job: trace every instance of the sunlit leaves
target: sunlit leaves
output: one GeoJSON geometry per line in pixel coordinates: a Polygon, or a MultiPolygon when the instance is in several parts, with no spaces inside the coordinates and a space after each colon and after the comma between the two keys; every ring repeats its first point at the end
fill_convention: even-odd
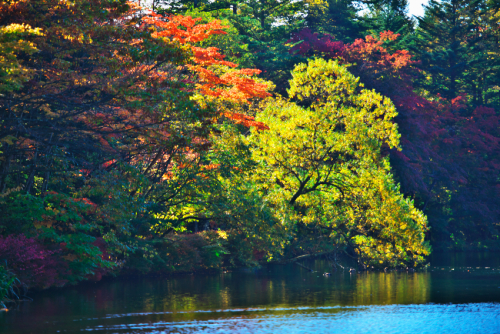
{"type": "Polygon", "coordinates": [[[43,35],[39,28],[33,28],[26,24],[20,24],[14,23],[7,26],[0,27],[0,94],[10,92],[21,88],[23,83],[29,80],[34,73],[33,69],[29,69],[22,65],[17,58],[18,53],[32,54],[38,51],[35,44],[29,41],[30,36],[43,35]]]}
{"type": "Polygon", "coordinates": [[[258,171],[252,176],[262,193],[272,206],[283,224],[288,225],[305,224],[308,228],[329,231],[333,243],[345,248],[352,247],[366,264],[401,265],[407,263],[421,263],[430,248],[423,242],[427,218],[414,207],[412,202],[404,198],[392,178],[387,158],[381,156],[381,146],[398,147],[399,137],[396,126],[392,121],[397,114],[391,101],[372,91],[363,89],[356,78],[336,62],[317,59],[295,67],[289,91],[291,101],[277,100],[271,102],[265,110],[258,115],[257,120],[268,124],[270,130],[264,131],[253,130],[249,142],[254,159],[259,164],[258,171]]]}

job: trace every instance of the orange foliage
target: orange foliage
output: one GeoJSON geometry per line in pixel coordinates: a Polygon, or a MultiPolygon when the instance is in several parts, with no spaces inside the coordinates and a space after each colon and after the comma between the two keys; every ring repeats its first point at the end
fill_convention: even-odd
{"type": "Polygon", "coordinates": [[[246,115],[239,113],[224,113],[224,116],[228,118],[233,120],[235,123],[244,125],[248,127],[252,126],[258,129],[259,130],[268,130],[269,128],[266,124],[254,120],[254,117],[246,115]]]}
{"type": "Polygon", "coordinates": [[[255,69],[243,69],[231,71],[220,76],[210,69],[210,66],[219,65],[235,68],[239,65],[228,61],[223,61],[224,57],[216,47],[201,48],[194,44],[202,41],[215,34],[226,34],[223,30],[226,26],[221,25],[220,20],[215,20],[205,24],[198,24],[201,19],[188,16],[174,15],[164,17],[158,14],[149,12],[143,19],[144,24],[152,26],[155,30],[151,35],[156,38],[164,38],[177,43],[188,46],[193,55],[192,59],[193,63],[186,66],[197,74],[200,81],[196,86],[202,94],[235,102],[246,102],[252,98],[264,98],[270,96],[267,90],[267,85],[256,82],[251,77],[260,73],[262,71],[255,69]]]}
{"type": "Polygon", "coordinates": [[[143,23],[150,24],[160,29],[152,34],[153,37],[158,38],[168,38],[181,44],[190,43],[196,43],[207,39],[210,35],[217,34],[224,34],[226,33],[222,30],[228,26],[222,26],[218,20],[211,21],[207,24],[197,24],[201,19],[188,16],[176,15],[165,17],[150,11],[147,16],[143,18],[143,23]],[[180,29],[181,25],[184,29],[180,29]]]}
{"type": "Polygon", "coordinates": [[[358,39],[353,43],[346,47],[347,54],[357,62],[363,61],[366,66],[374,67],[375,66],[379,67],[377,71],[396,71],[407,66],[416,63],[411,60],[412,56],[407,50],[399,50],[392,54],[383,46],[384,42],[396,40],[400,35],[389,31],[380,32],[380,39],[369,35],[364,38],[366,39],[358,39]]]}

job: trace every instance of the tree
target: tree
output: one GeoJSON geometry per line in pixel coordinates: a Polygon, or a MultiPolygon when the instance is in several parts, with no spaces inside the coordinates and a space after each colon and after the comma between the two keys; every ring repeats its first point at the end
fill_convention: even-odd
{"type": "Polygon", "coordinates": [[[130,254],[142,250],[151,255],[153,246],[143,241],[152,238],[157,225],[166,224],[182,230],[185,216],[177,215],[172,219],[171,209],[195,199],[199,204],[203,187],[192,186],[196,181],[206,179],[211,163],[207,157],[213,125],[222,119],[246,126],[264,127],[250,116],[229,108],[219,109],[221,103],[237,106],[256,98],[268,96],[266,84],[253,78],[260,71],[251,69],[236,69],[237,64],[226,61],[216,48],[204,48],[198,44],[214,34],[224,34],[219,20],[201,24],[199,20],[182,16],[160,16],[126,1],[103,0],[66,2],[56,0],[50,3],[39,1],[2,2],[0,10],[1,61],[8,65],[0,74],[0,207],[3,214],[0,233],[35,237],[50,249],[55,248],[59,257],[69,264],[68,280],[74,282],[116,267],[130,254]]]}
{"type": "Polygon", "coordinates": [[[500,31],[498,28],[500,20],[500,3],[493,1],[486,1],[480,3],[477,9],[474,13],[474,26],[470,34],[475,42],[474,47],[474,58],[472,66],[467,70],[471,72],[467,76],[468,94],[472,99],[475,106],[483,104],[500,110],[500,99],[498,85],[500,79],[498,75],[500,67],[499,58],[499,35],[500,31]]]}
{"type": "Polygon", "coordinates": [[[307,26],[314,32],[330,34],[335,40],[342,41],[346,43],[352,42],[357,38],[363,37],[367,28],[366,23],[359,14],[363,1],[343,0],[330,0],[324,1],[310,2],[310,8],[317,10],[310,11],[307,17],[307,26]]]}
{"type": "Polygon", "coordinates": [[[451,99],[457,97],[467,85],[466,81],[475,80],[471,78],[466,79],[467,74],[478,60],[474,60],[480,51],[476,48],[480,37],[475,22],[482,0],[467,1],[459,0],[450,0],[439,2],[434,0],[429,2],[423,17],[418,19],[417,42],[414,52],[422,62],[422,67],[430,79],[423,81],[424,87],[445,97],[451,99]]]}
{"type": "Polygon", "coordinates": [[[413,34],[416,20],[408,16],[408,6],[409,4],[407,0],[387,0],[385,1],[377,1],[376,3],[369,5],[370,10],[366,15],[369,19],[370,29],[369,29],[372,35],[378,35],[385,31],[391,31],[401,36],[394,44],[387,46],[393,51],[405,49],[407,50],[412,42],[411,38],[413,34]]]}
{"type": "Polygon", "coordinates": [[[492,247],[497,247],[499,207],[495,200],[498,189],[497,168],[498,146],[497,117],[493,109],[486,107],[469,107],[469,100],[465,95],[449,100],[438,95],[433,97],[429,92],[423,94],[413,84],[421,74],[418,68],[419,63],[413,60],[413,56],[406,50],[391,52],[387,48],[398,36],[390,32],[381,33],[380,38],[369,36],[346,45],[327,36],[320,37],[302,32],[297,37],[305,40],[292,50],[301,55],[311,56],[315,54],[333,58],[349,64],[349,70],[360,78],[366,87],[374,89],[391,98],[399,112],[395,120],[400,128],[402,151],[390,150],[391,167],[403,193],[414,199],[416,204],[428,215],[431,228],[430,237],[435,248],[452,248],[477,247],[485,243],[492,247]]]}
{"type": "Polygon", "coordinates": [[[300,227],[326,232],[334,246],[357,255],[363,265],[402,265],[422,263],[423,257],[429,253],[429,247],[424,241],[426,219],[422,212],[416,209],[411,201],[404,198],[392,178],[388,158],[382,155],[382,147],[396,147],[400,144],[396,126],[391,120],[397,115],[392,101],[372,91],[363,89],[356,78],[337,62],[316,59],[297,66],[294,71],[289,90],[290,102],[279,100],[273,101],[256,119],[269,125],[267,132],[254,130],[248,140],[258,168],[254,175],[255,183],[277,214],[281,223],[290,230],[300,227]]]}

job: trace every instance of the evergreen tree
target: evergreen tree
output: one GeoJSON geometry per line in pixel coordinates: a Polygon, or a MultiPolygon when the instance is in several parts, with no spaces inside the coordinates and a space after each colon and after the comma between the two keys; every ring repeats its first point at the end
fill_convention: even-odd
{"type": "Polygon", "coordinates": [[[371,11],[368,13],[368,17],[372,18],[372,29],[377,35],[381,32],[386,31],[390,31],[405,36],[413,32],[415,20],[408,15],[408,0],[392,0],[390,1],[380,1],[382,2],[370,6],[371,11]]]}
{"type": "Polygon", "coordinates": [[[426,10],[423,18],[418,18],[418,29],[416,39],[416,47],[413,51],[420,58],[426,77],[422,82],[423,86],[430,91],[438,93],[447,98],[454,98],[464,91],[465,86],[475,80],[470,69],[475,64],[479,65],[478,52],[477,44],[481,37],[474,25],[481,6],[484,0],[447,0],[441,1],[431,0],[426,10]]]}
{"type": "Polygon", "coordinates": [[[493,107],[498,111],[500,108],[500,29],[498,28],[500,25],[500,2],[496,0],[489,0],[487,2],[481,18],[483,25],[482,30],[484,38],[483,44],[487,50],[486,73],[482,78],[483,80],[483,89],[484,104],[493,107]]]}
{"type": "Polygon", "coordinates": [[[370,11],[364,16],[369,28],[370,35],[377,36],[385,31],[391,31],[401,36],[397,40],[386,43],[387,49],[393,52],[400,50],[406,50],[410,49],[413,43],[413,36],[416,20],[408,15],[408,0],[384,0],[380,1],[376,1],[369,5],[370,11]]]}
{"type": "Polygon", "coordinates": [[[313,9],[308,12],[307,21],[307,26],[315,32],[322,33],[327,33],[333,36],[336,40],[340,40],[346,43],[352,42],[358,38],[363,38],[366,34],[368,26],[365,19],[358,14],[362,8],[362,1],[344,0],[336,0],[314,1],[309,1],[309,8],[313,9]]]}

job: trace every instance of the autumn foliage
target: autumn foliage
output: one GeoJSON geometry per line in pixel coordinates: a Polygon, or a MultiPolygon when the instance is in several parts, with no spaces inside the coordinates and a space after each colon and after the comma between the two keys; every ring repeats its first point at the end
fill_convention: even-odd
{"type": "Polygon", "coordinates": [[[0,252],[2,262],[6,263],[7,268],[15,272],[20,280],[29,287],[37,287],[41,288],[48,287],[55,285],[62,285],[66,283],[67,265],[56,256],[60,249],[49,250],[38,242],[35,238],[28,238],[23,234],[18,235],[0,236],[0,252]]]}
{"type": "MultiPolygon", "coordinates": [[[[387,45],[396,40],[400,36],[389,31],[382,32],[379,37],[367,36],[352,43],[344,45],[327,35],[320,37],[305,30],[294,36],[295,40],[304,40],[290,51],[302,55],[320,55],[337,59],[349,65],[349,69],[369,88],[373,88],[392,99],[399,113],[396,119],[401,135],[402,151],[391,150],[391,162],[404,193],[421,201],[421,207],[431,213],[430,225],[435,227],[431,231],[433,240],[442,240],[462,230],[469,241],[495,238],[498,233],[495,225],[500,213],[500,207],[495,199],[498,195],[498,183],[497,178],[500,134],[498,130],[498,115],[494,109],[483,106],[471,107],[469,98],[464,94],[449,100],[439,95],[432,97],[420,95],[413,84],[421,74],[418,61],[405,49],[389,53],[387,45]],[[450,223],[433,223],[432,217],[441,222],[445,219],[443,209],[447,204],[454,208],[450,223]],[[453,192],[451,202],[443,201],[446,192],[453,192]]],[[[462,240],[462,244],[468,241],[462,240]]]]}
{"type": "MultiPolygon", "coordinates": [[[[455,73],[451,66],[445,76],[432,72],[444,54],[439,52],[427,57],[404,45],[409,39],[384,28],[361,34],[362,23],[335,16],[341,12],[352,19],[354,7],[305,7],[301,1],[255,7],[251,14],[248,3],[238,4],[238,10],[201,11],[217,3],[184,10],[148,9],[128,0],[8,0],[0,3],[0,223],[0,269],[19,278],[27,285],[39,288],[101,279],[102,275],[158,271],[164,273],[242,265],[248,266],[310,253],[341,252],[358,259],[361,266],[412,266],[424,263],[432,242],[434,248],[498,247],[500,140],[500,118],[493,102],[498,86],[491,85],[491,75],[475,66],[484,60],[494,70],[497,48],[491,41],[476,45],[492,51],[490,59],[469,61],[475,69],[455,73]],[[306,21],[298,20],[295,10],[306,11],[306,21]],[[271,21],[278,18],[286,23],[278,26],[271,21]]],[[[455,53],[464,59],[463,50],[476,50],[469,31],[455,53]]],[[[493,14],[475,23],[494,26],[498,19],[493,14]]],[[[496,29],[483,28],[476,37],[496,36],[496,29]]]]}
{"type": "Polygon", "coordinates": [[[199,43],[215,34],[223,34],[224,27],[217,20],[204,25],[190,16],[160,16],[130,2],[100,0],[68,2],[67,1],[29,1],[4,2],[0,5],[1,39],[0,60],[8,67],[1,70],[0,174],[0,206],[9,210],[0,223],[2,233],[10,235],[4,239],[0,257],[8,260],[8,265],[27,285],[42,287],[59,284],[59,276],[52,274],[50,261],[59,261],[67,267],[63,280],[73,283],[83,279],[96,279],[121,264],[126,253],[146,247],[135,241],[136,235],[151,239],[153,217],[148,208],[168,212],[204,182],[217,170],[221,163],[213,163],[206,158],[211,144],[211,131],[221,118],[249,127],[266,128],[251,115],[219,108],[217,104],[240,105],[269,96],[268,85],[255,77],[261,71],[254,69],[239,69],[237,64],[226,60],[216,47],[199,47],[199,43]],[[13,252],[25,246],[33,250],[33,256],[17,263],[13,252]]]}
{"type": "MultiPolygon", "coordinates": [[[[199,81],[195,86],[203,95],[233,102],[246,102],[253,98],[264,98],[270,96],[267,85],[256,81],[251,77],[262,72],[257,69],[229,69],[239,67],[235,63],[223,60],[225,56],[221,54],[217,48],[213,47],[202,48],[195,45],[215,34],[225,34],[224,30],[227,26],[222,26],[217,19],[207,24],[197,23],[202,19],[177,15],[163,16],[152,12],[142,18],[144,25],[154,26],[153,38],[166,39],[187,46],[191,52],[193,64],[188,64],[187,68],[196,73],[199,81]],[[221,76],[213,71],[213,66],[229,68],[221,76]]],[[[235,113],[225,113],[225,116],[247,126],[264,126],[253,121],[253,117],[235,113]]]]}

